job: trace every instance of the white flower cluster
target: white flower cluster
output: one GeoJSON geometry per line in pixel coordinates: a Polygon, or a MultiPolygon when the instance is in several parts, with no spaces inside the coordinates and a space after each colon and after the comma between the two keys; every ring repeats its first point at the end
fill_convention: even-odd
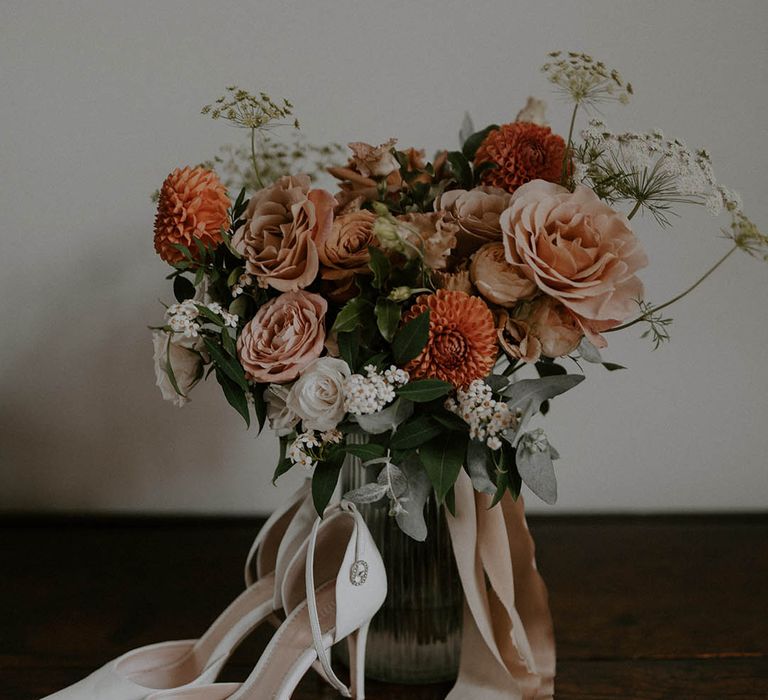
{"type": "MultiPolygon", "coordinates": [[[[658,172],[673,179],[677,192],[681,195],[703,198],[707,211],[715,217],[725,208],[729,211],[741,211],[742,203],[739,194],[716,182],[709,153],[703,149],[693,151],[681,141],[666,139],[661,131],[655,130],[648,133],[625,132],[616,134],[608,130],[602,121],[593,119],[582,133],[583,138],[596,150],[614,154],[627,170],[639,173],[656,168],[658,172]]],[[[585,179],[589,164],[577,163],[575,173],[578,179],[585,179]]]]}
{"type": "Polygon", "coordinates": [[[398,368],[393,365],[383,372],[378,372],[374,365],[367,365],[364,369],[366,375],[354,374],[347,378],[344,383],[345,411],[355,415],[363,415],[377,413],[396,398],[395,389],[406,384],[410,380],[407,371],[398,368]]]}
{"type": "Polygon", "coordinates": [[[517,425],[519,418],[519,414],[511,410],[505,402],[494,400],[492,389],[482,380],[478,379],[473,381],[466,390],[458,389],[456,395],[456,399],[448,399],[445,404],[448,410],[458,415],[470,425],[470,437],[475,440],[484,441],[491,450],[498,450],[502,444],[499,435],[504,431],[517,425]]]}
{"type": "Polygon", "coordinates": [[[319,457],[319,452],[325,446],[331,444],[339,444],[343,436],[340,430],[335,429],[319,433],[312,431],[300,433],[289,447],[286,456],[294,465],[300,466],[306,470],[312,469],[315,465],[319,457]]]}
{"type": "MultiPolygon", "coordinates": [[[[166,311],[166,321],[174,333],[180,333],[189,338],[198,337],[202,325],[199,321],[200,313],[198,306],[199,302],[190,299],[169,306],[166,311]]],[[[225,326],[235,328],[238,322],[238,316],[227,312],[221,305],[215,302],[203,305],[208,309],[222,318],[225,326]]]]}

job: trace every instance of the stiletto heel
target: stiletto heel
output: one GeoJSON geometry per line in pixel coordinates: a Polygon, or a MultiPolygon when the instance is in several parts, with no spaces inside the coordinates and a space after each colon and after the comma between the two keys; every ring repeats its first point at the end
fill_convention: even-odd
{"type": "Polygon", "coordinates": [[[318,664],[322,667],[326,681],[344,697],[364,700],[365,652],[370,621],[384,603],[387,591],[386,571],[380,554],[365,523],[353,504],[343,503],[325,513],[325,519],[317,519],[309,536],[287,568],[282,588],[282,600],[286,616],[248,678],[233,694],[218,684],[196,687],[194,696],[186,696],[183,691],[168,691],[151,695],[147,700],[224,700],[289,700],[302,678],[311,667],[318,664]],[[331,667],[329,653],[331,646],[346,639],[350,650],[351,688],[341,681],[331,667]]]}
{"type": "Polygon", "coordinates": [[[258,534],[248,555],[245,567],[246,589],[229,606],[199,639],[161,643],[133,650],[112,661],[76,684],[47,697],[42,700],[144,700],[150,693],[163,689],[187,689],[185,697],[200,697],[189,693],[189,689],[204,684],[211,684],[233,651],[257,626],[268,620],[278,628],[282,622],[274,613],[282,608],[281,585],[287,568],[297,550],[302,546],[316,518],[307,483],[282,507],[271,516],[258,534]]]}
{"type": "Polygon", "coordinates": [[[350,635],[347,639],[348,651],[350,670],[350,684],[354,700],[364,700],[365,696],[365,660],[367,640],[368,633],[371,621],[370,620],[358,630],[350,635]]]}

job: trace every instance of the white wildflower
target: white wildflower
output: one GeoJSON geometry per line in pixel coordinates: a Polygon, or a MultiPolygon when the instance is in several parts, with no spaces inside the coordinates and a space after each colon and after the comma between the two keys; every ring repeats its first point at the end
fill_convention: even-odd
{"type": "Polygon", "coordinates": [[[501,442],[498,436],[506,430],[517,426],[520,417],[518,412],[512,411],[504,401],[495,401],[491,388],[482,380],[478,379],[473,381],[466,390],[459,389],[456,393],[456,399],[448,399],[445,403],[445,407],[450,411],[458,415],[470,425],[470,437],[475,440],[485,442],[490,449],[495,450],[501,448],[501,442]]]}
{"type": "Polygon", "coordinates": [[[393,365],[381,373],[372,365],[364,367],[365,375],[353,374],[345,380],[343,390],[345,411],[354,415],[365,415],[375,413],[381,410],[396,398],[395,389],[407,383],[409,379],[407,372],[393,365]]]}

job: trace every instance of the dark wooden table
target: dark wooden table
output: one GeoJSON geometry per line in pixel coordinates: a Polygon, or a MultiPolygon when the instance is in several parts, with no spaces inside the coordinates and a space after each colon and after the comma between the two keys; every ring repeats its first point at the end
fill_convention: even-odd
{"type": "MultiPolygon", "coordinates": [[[[538,545],[539,565],[549,585],[558,643],[557,699],[766,699],[768,690],[768,516],[699,517],[571,517],[532,518],[531,528],[538,545]]],[[[258,526],[257,521],[169,519],[51,519],[5,518],[0,541],[0,700],[35,700],[74,681],[127,649],[163,639],[195,637],[240,588],[242,559],[258,526]]],[[[443,699],[450,686],[401,687],[369,683],[368,699],[443,699]]],[[[244,644],[226,673],[229,678],[243,677],[258,654],[259,639],[244,644]]],[[[296,696],[302,700],[336,697],[309,674],[296,696]]]]}

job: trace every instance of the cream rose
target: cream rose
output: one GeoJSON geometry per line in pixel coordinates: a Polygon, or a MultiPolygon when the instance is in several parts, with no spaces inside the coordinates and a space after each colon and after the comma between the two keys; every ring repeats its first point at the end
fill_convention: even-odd
{"type": "Polygon", "coordinates": [[[536,285],[521,272],[519,268],[506,262],[504,245],[500,242],[484,244],[472,257],[470,268],[470,276],[479,293],[488,300],[496,304],[507,307],[512,307],[520,300],[532,297],[537,291],[536,285]]]}
{"type": "Polygon", "coordinates": [[[489,242],[502,241],[502,232],[500,222],[500,215],[509,205],[510,195],[505,191],[491,187],[478,187],[471,190],[450,190],[438,197],[435,203],[435,209],[444,211],[449,221],[455,222],[458,226],[456,251],[455,255],[462,258],[467,257],[484,244],[489,242]]]}
{"type": "Polygon", "coordinates": [[[205,359],[202,354],[203,342],[201,337],[188,337],[183,334],[155,331],[153,335],[154,356],[156,383],[161,392],[163,399],[173,401],[179,408],[189,401],[188,395],[192,388],[198,383],[202,376],[205,359]],[[177,393],[166,370],[167,363],[169,363],[178,388],[181,393],[177,393]]]}
{"type": "Polygon", "coordinates": [[[350,368],[345,361],[337,358],[324,357],[316,360],[305,368],[301,376],[291,388],[286,401],[287,408],[301,418],[304,430],[326,431],[335,428],[345,415],[343,388],[344,382],[351,374],[350,368]]]}
{"type": "Polygon", "coordinates": [[[290,434],[301,418],[287,407],[286,403],[290,390],[288,386],[276,384],[270,384],[264,392],[264,398],[267,405],[267,415],[271,429],[279,436],[285,436],[290,434]]]}
{"type": "Polygon", "coordinates": [[[559,185],[541,180],[534,180],[518,188],[511,197],[510,207],[500,216],[507,261],[516,266],[547,295],[560,301],[578,317],[589,339],[600,348],[607,344],[598,332],[618,325],[637,309],[636,301],[643,298],[643,284],[634,273],[647,265],[648,260],[624,215],[615,211],[601,201],[593,191],[578,185],[573,193],[559,185]]]}
{"type": "Polygon", "coordinates": [[[238,229],[233,238],[233,247],[245,258],[247,271],[257,277],[259,284],[264,287],[270,286],[280,291],[294,291],[308,286],[316,279],[319,269],[319,263],[316,239],[326,234],[332,224],[335,199],[327,192],[319,189],[311,190],[309,177],[304,175],[282,177],[272,185],[254,194],[249,202],[245,215],[246,222],[238,229]]]}
{"type": "Polygon", "coordinates": [[[303,369],[318,357],[323,351],[325,339],[324,321],[328,303],[319,295],[302,291],[295,291],[282,294],[263,305],[252,319],[243,329],[237,343],[238,356],[248,379],[255,382],[269,382],[284,383],[294,380],[303,369]]]}

